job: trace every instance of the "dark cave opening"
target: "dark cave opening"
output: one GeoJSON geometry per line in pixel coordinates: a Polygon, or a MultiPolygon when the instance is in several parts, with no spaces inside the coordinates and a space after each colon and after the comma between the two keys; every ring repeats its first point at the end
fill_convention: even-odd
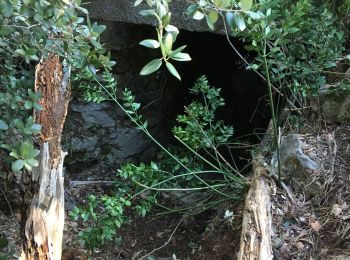
{"type": "MultiPolygon", "coordinates": [[[[210,85],[221,89],[221,96],[225,99],[226,106],[217,110],[216,119],[234,127],[234,138],[236,143],[238,138],[244,136],[240,141],[256,145],[264,134],[270,119],[270,110],[268,105],[266,84],[255,72],[246,70],[241,61],[227,41],[226,36],[207,32],[192,32],[181,30],[174,48],[184,45],[188,45],[184,52],[191,54],[192,62],[173,62],[183,79],[179,81],[168,72],[164,65],[156,72],[147,76],[140,76],[139,74],[143,66],[151,60],[160,57],[159,50],[152,50],[139,45],[140,40],[155,38],[155,30],[152,26],[130,24],[126,23],[103,21],[100,23],[107,24],[107,29],[102,38],[117,64],[113,69],[113,73],[117,79],[120,93],[127,87],[133,92],[137,102],[141,103],[141,112],[147,120],[151,132],[163,145],[177,144],[171,131],[172,127],[177,124],[176,116],[184,113],[184,106],[188,105],[195,97],[189,95],[189,90],[201,74],[206,76],[210,85]]],[[[157,150],[145,136],[141,137],[127,117],[115,104],[103,104],[99,105],[87,104],[79,100],[72,102],[67,125],[72,125],[71,130],[67,127],[66,135],[68,140],[67,149],[71,152],[67,159],[68,165],[75,164],[78,168],[101,162],[114,167],[129,162],[136,163],[153,159],[156,155],[157,150]],[[81,164],[85,159],[87,164],[81,164]],[[78,132],[85,135],[78,135],[78,132]]],[[[240,167],[245,166],[250,158],[250,153],[248,149],[229,146],[240,167]]],[[[233,43],[248,60],[253,58],[249,53],[245,51],[241,42],[232,38],[233,43]]]]}
{"type": "MultiPolygon", "coordinates": [[[[175,100],[182,100],[182,103],[176,106],[176,112],[183,112],[183,105],[189,100],[188,90],[201,75],[205,75],[211,85],[221,89],[222,96],[225,100],[225,107],[219,110],[216,116],[218,120],[223,120],[228,124],[233,124],[235,131],[235,137],[250,136],[249,140],[253,142],[258,141],[258,135],[264,133],[270,118],[270,112],[267,97],[267,87],[264,81],[253,70],[246,70],[243,62],[234,51],[227,40],[226,36],[207,32],[197,32],[181,31],[177,41],[178,46],[187,45],[186,51],[191,55],[192,61],[183,63],[177,62],[180,73],[182,77],[182,81],[175,100]]],[[[231,40],[240,53],[248,59],[252,59],[252,57],[244,48],[242,42],[236,39],[231,40]]]]}

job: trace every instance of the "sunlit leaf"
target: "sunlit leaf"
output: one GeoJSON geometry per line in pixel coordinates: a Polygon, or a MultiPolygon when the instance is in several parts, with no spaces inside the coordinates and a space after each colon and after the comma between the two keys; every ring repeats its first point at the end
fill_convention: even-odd
{"type": "Polygon", "coordinates": [[[154,59],[145,65],[142,69],[140,73],[140,75],[144,75],[142,76],[148,75],[154,72],[159,69],[162,64],[162,60],[160,59],[154,59]]]}
{"type": "Polygon", "coordinates": [[[205,17],[204,13],[200,12],[202,11],[196,10],[193,15],[192,18],[196,20],[201,20],[205,17]]]}
{"type": "Polygon", "coordinates": [[[240,31],[244,31],[246,27],[246,25],[244,19],[242,15],[238,13],[234,13],[233,15],[233,19],[236,25],[239,29],[240,31]]]}
{"type": "Polygon", "coordinates": [[[164,46],[164,51],[167,56],[170,52],[172,48],[173,42],[173,37],[172,33],[167,33],[164,38],[163,44],[164,46]]]}
{"type": "Polygon", "coordinates": [[[0,130],[7,130],[8,128],[8,124],[4,121],[0,119],[0,130]]]}
{"type": "Polygon", "coordinates": [[[24,162],[25,164],[24,160],[20,159],[16,160],[16,161],[12,163],[11,167],[14,172],[18,172],[19,171],[24,167],[24,162]]]}
{"type": "Polygon", "coordinates": [[[175,68],[171,63],[167,62],[166,65],[167,68],[170,73],[178,79],[181,80],[181,78],[179,74],[175,68]]]}
{"type": "Polygon", "coordinates": [[[158,41],[151,39],[148,39],[141,41],[139,44],[148,48],[150,48],[155,49],[160,47],[160,45],[158,41]]]}
{"type": "Polygon", "coordinates": [[[251,10],[253,4],[253,0],[241,0],[241,8],[246,11],[250,11],[250,8],[251,10]]]}
{"type": "Polygon", "coordinates": [[[182,61],[190,61],[191,59],[190,55],[187,53],[182,53],[180,52],[178,53],[173,56],[172,57],[173,60],[182,61]]]}

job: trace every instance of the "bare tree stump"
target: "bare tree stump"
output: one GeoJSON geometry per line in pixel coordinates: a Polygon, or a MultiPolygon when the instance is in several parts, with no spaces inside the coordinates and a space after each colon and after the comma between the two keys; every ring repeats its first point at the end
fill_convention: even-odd
{"type": "MultiPolygon", "coordinates": [[[[242,229],[240,245],[240,250],[238,256],[238,260],[268,260],[273,259],[272,245],[271,241],[272,229],[272,223],[271,206],[270,195],[271,191],[268,182],[268,173],[262,162],[263,156],[259,153],[253,160],[253,179],[245,201],[245,209],[243,214],[242,229]]],[[[261,145],[266,145],[268,139],[264,138],[261,145]]],[[[266,133],[271,133],[272,127],[271,123],[266,133]]]]}
{"type": "Polygon", "coordinates": [[[271,243],[271,233],[272,235],[271,223],[270,189],[264,177],[266,170],[260,166],[256,166],[254,172],[254,178],[251,186],[246,198],[244,215],[243,216],[241,240],[240,246],[239,259],[243,260],[253,260],[257,259],[262,260],[268,260],[273,258],[271,243]]]}
{"type": "Polygon", "coordinates": [[[61,145],[61,135],[66,116],[71,93],[69,84],[70,68],[62,65],[58,56],[50,54],[45,60],[41,60],[36,69],[35,82],[35,91],[41,93],[40,105],[45,109],[40,111],[35,111],[36,122],[42,125],[42,131],[39,137],[40,153],[39,166],[30,173],[23,173],[22,179],[23,199],[24,205],[23,210],[21,227],[22,247],[21,259],[51,259],[56,260],[61,259],[63,230],[64,224],[64,189],[63,162],[66,153],[62,152],[61,145]]]}

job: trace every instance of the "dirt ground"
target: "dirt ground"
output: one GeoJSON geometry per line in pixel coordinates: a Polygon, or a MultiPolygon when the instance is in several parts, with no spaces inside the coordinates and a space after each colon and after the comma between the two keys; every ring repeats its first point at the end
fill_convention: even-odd
{"type": "Polygon", "coordinates": [[[274,254],[276,259],[344,259],[345,256],[350,257],[350,144],[350,124],[327,124],[319,120],[304,119],[296,124],[287,124],[286,133],[298,134],[299,139],[302,143],[303,152],[321,166],[318,170],[309,173],[311,177],[308,182],[302,182],[292,179],[286,182],[292,193],[293,199],[289,198],[285,190],[275,187],[272,197],[273,226],[274,230],[273,243],[274,254]]]}
{"type": "MultiPolygon", "coordinates": [[[[327,124],[320,120],[300,119],[288,121],[283,132],[298,134],[304,153],[320,165],[319,170],[310,173],[312,177],[310,183],[301,183],[292,179],[285,182],[293,195],[293,200],[271,178],[271,186],[273,191],[271,204],[273,219],[273,247],[275,259],[343,259],[350,254],[350,124],[327,124]],[[310,187],[315,187],[310,196],[310,187]]],[[[244,202],[239,203],[226,203],[212,210],[203,212],[198,216],[186,217],[176,214],[170,214],[159,217],[160,210],[156,210],[153,215],[140,219],[134,219],[131,224],[123,227],[120,232],[122,239],[110,243],[93,252],[83,249],[78,240],[78,235],[82,227],[81,223],[73,222],[70,218],[66,217],[64,245],[64,259],[135,259],[210,259],[217,260],[236,259],[240,240],[241,220],[244,202]],[[232,212],[229,218],[225,212],[232,212]]],[[[4,188],[1,185],[0,238],[0,247],[2,237],[6,237],[8,244],[0,248],[0,255],[0,259],[17,259],[19,252],[19,217],[15,207],[10,211],[2,192],[4,188]],[[3,254],[12,255],[6,258],[1,258],[3,254]]],[[[101,193],[104,189],[96,185],[68,191],[75,201],[83,200],[87,193],[92,192],[101,193]]]]}

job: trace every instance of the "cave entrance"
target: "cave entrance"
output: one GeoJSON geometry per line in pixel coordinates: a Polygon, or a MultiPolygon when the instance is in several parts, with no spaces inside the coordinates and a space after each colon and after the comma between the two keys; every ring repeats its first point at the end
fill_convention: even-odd
{"type": "MultiPolygon", "coordinates": [[[[118,62],[113,71],[118,82],[119,90],[129,89],[135,94],[137,101],[141,103],[142,113],[148,121],[150,130],[161,143],[166,144],[173,141],[171,129],[176,123],[176,115],[183,114],[185,105],[189,104],[194,98],[189,94],[189,89],[200,75],[205,75],[211,85],[221,89],[222,96],[225,100],[226,106],[217,112],[216,118],[234,127],[234,139],[245,136],[243,140],[252,143],[258,143],[266,128],[270,119],[269,109],[267,99],[267,89],[265,83],[255,72],[245,70],[244,65],[227,41],[226,36],[207,32],[197,32],[181,31],[174,46],[188,45],[185,51],[191,55],[192,61],[174,63],[182,78],[181,82],[169,74],[164,66],[158,71],[145,77],[138,75],[142,68],[149,61],[160,56],[159,50],[151,50],[139,45],[140,40],[155,38],[155,31],[153,27],[145,25],[138,25],[119,22],[99,21],[107,26],[107,30],[102,36],[102,40],[111,51],[112,58],[118,62]]],[[[113,104],[92,105],[79,102],[72,102],[68,120],[68,125],[73,121],[73,136],[69,136],[75,143],[70,146],[71,158],[79,157],[78,164],[81,168],[81,159],[85,158],[89,164],[107,161],[108,165],[119,166],[126,162],[138,162],[152,159],[156,154],[157,149],[152,147],[147,137],[141,137],[127,117],[113,104]],[[83,132],[85,137],[77,135],[83,132]],[[96,137],[97,133],[101,133],[101,137],[96,137]],[[79,132],[77,126],[82,128],[79,132]]],[[[236,158],[243,158],[241,165],[245,165],[251,154],[245,149],[233,150],[236,158]]],[[[233,43],[247,59],[251,58],[239,41],[233,39],[233,43]]]]}

